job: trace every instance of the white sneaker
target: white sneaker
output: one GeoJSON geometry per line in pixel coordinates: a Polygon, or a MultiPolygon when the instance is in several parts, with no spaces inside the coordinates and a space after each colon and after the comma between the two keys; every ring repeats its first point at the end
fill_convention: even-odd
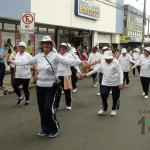
{"type": "Polygon", "coordinates": [[[66,108],[67,110],[71,110],[72,109],[71,106],[67,106],[66,108]]]}
{"type": "Polygon", "coordinates": [[[146,95],[143,97],[146,99],[148,99],[148,96],[146,95]]]}
{"type": "Polygon", "coordinates": [[[102,94],[99,92],[95,95],[100,96],[102,94]]]}
{"type": "Polygon", "coordinates": [[[61,93],[64,94],[64,93],[63,89],[61,93]]]}
{"type": "Polygon", "coordinates": [[[110,94],[112,94],[112,91],[110,89],[110,94]]]}
{"type": "Polygon", "coordinates": [[[142,96],[145,96],[145,92],[144,93],[143,91],[142,96]]]}
{"type": "Polygon", "coordinates": [[[116,110],[112,110],[110,115],[112,116],[116,116],[117,115],[117,111],[116,110]]]}
{"type": "Polygon", "coordinates": [[[103,111],[105,110],[101,109],[98,111],[98,115],[108,114],[106,113],[109,111],[103,111]]]}
{"type": "Polygon", "coordinates": [[[77,89],[73,89],[73,91],[71,92],[76,93],[77,91],[77,89]]]}

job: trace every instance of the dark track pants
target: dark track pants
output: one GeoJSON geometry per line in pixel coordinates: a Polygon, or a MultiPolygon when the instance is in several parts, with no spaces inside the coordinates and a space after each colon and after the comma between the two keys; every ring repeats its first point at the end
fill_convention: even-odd
{"type": "Polygon", "coordinates": [[[0,62],[0,87],[4,86],[3,85],[3,82],[5,74],[6,67],[5,64],[6,63],[0,62]]]}
{"type": "Polygon", "coordinates": [[[23,87],[23,89],[26,101],[29,101],[29,95],[30,95],[28,87],[29,87],[29,85],[30,79],[27,79],[15,78],[13,86],[14,92],[18,95],[16,96],[21,97],[21,93],[19,87],[22,83],[23,87]]]}
{"type": "Polygon", "coordinates": [[[65,77],[61,76],[59,78],[61,82],[61,86],[62,88],[58,90],[57,89],[57,93],[55,99],[55,108],[58,108],[59,106],[60,101],[61,97],[61,95],[62,89],[64,91],[66,103],[67,104],[65,105],[70,107],[71,106],[72,98],[71,93],[71,89],[65,90],[64,89],[64,78],[65,77]]]}
{"type": "Polygon", "coordinates": [[[119,109],[119,105],[120,91],[119,86],[108,86],[102,85],[101,91],[101,95],[103,106],[104,111],[106,111],[108,109],[108,105],[107,101],[110,91],[111,89],[112,91],[112,97],[113,103],[112,110],[114,110],[119,109]]]}
{"type": "Polygon", "coordinates": [[[150,78],[146,77],[140,77],[141,82],[143,90],[145,93],[145,95],[149,96],[148,95],[150,82],[150,78]]]}
{"type": "Polygon", "coordinates": [[[41,129],[47,133],[50,133],[52,131],[57,132],[59,128],[59,124],[56,118],[55,110],[54,109],[55,97],[56,91],[56,87],[38,87],[37,85],[37,99],[40,116],[41,122],[41,129]]]}

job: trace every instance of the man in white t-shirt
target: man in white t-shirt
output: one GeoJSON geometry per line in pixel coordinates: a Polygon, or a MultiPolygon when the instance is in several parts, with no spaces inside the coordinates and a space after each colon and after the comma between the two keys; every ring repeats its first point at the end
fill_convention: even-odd
{"type": "MultiPolygon", "coordinates": [[[[16,65],[16,69],[15,76],[14,84],[13,86],[14,90],[18,97],[18,100],[17,105],[25,104],[23,105],[26,107],[30,106],[29,97],[29,89],[28,89],[31,76],[31,74],[30,65],[26,65],[22,66],[16,65]],[[21,94],[19,87],[21,85],[23,85],[24,96],[24,98],[21,94]]],[[[33,57],[27,52],[26,51],[26,43],[24,42],[20,42],[18,47],[19,51],[16,55],[15,59],[16,61],[23,60],[31,59],[33,57]]]]}
{"type": "Polygon", "coordinates": [[[113,104],[111,114],[111,116],[115,116],[117,113],[117,109],[119,109],[119,105],[120,91],[123,87],[123,72],[121,66],[117,60],[113,58],[113,56],[112,51],[106,51],[103,56],[103,57],[105,60],[106,61],[102,61],[99,66],[90,72],[85,75],[84,76],[84,77],[88,77],[97,72],[103,72],[102,85],[101,91],[101,95],[103,106],[98,113],[100,115],[101,115],[105,114],[108,110],[108,105],[107,101],[110,91],[111,90],[112,90],[112,94],[113,104]]]}
{"type": "Polygon", "coordinates": [[[130,85],[129,84],[129,78],[130,64],[131,63],[135,64],[135,63],[132,59],[132,58],[127,52],[126,48],[124,48],[121,50],[121,54],[118,59],[118,60],[122,68],[124,75],[124,82],[123,82],[125,86],[125,82],[126,82],[126,86],[130,85]]]}
{"type": "MultiPolygon", "coordinates": [[[[92,53],[90,54],[87,62],[89,67],[90,67],[91,70],[93,70],[100,65],[99,64],[101,58],[101,54],[98,52],[97,51],[97,47],[96,46],[92,48],[92,53]]],[[[97,82],[97,72],[93,74],[92,73],[93,82],[93,86],[96,87],[97,87],[98,83],[97,82]]]]}

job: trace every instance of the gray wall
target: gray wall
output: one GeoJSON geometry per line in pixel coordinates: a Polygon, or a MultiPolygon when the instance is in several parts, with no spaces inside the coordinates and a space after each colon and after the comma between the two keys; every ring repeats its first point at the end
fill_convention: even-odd
{"type": "Polygon", "coordinates": [[[117,17],[116,22],[116,33],[124,34],[123,33],[124,21],[123,23],[124,19],[124,0],[116,0],[116,2],[122,6],[122,9],[117,9],[116,12],[116,19],[117,17]]]}
{"type": "Polygon", "coordinates": [[[31,0],[0,0],[0,17],[2,17],[14,19],[20,19],[21,13],[22,12],[31,12],[31,0]]]}

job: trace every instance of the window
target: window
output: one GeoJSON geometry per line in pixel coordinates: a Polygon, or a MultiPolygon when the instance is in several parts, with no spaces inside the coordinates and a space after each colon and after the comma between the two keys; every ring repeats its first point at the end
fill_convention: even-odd
{"type": "Polygon", "coordinates": [[[45,28],[39,27],[39,33],[47,33],[47,28],[45,28]]]}
{"type": "Polygon", "coordinates": [[[4,30],[14,30],[15,32],[15,24],[10,24],[4,23],[4,30]]]}
{"type": "Polygon", "coordinates": [[[48,29],[48,34],[53,35],[55,35],[55,29],[48,29]]]}
{"type": "Polygon", "coordinates": [[[2,23],[0,21],[0,29],[2,29],[2,23]]]}

